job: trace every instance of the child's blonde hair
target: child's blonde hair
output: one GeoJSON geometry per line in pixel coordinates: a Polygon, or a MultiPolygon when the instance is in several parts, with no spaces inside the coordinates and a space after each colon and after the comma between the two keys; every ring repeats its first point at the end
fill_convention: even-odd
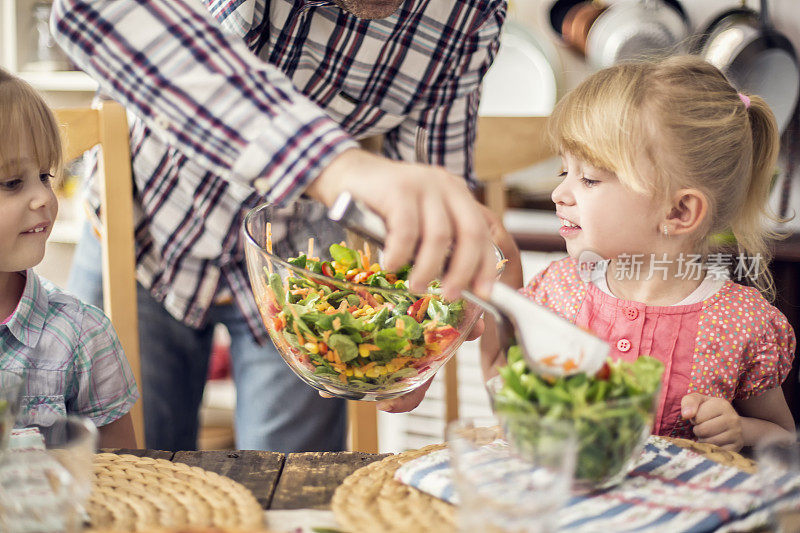
{"type": "Polygon", "coordinates": [[[62,146],[58,126],[52,112],[38,92],[25,81],[0,68],[0,133],[0,164],[19,158],[19,149],[24,143],[28,143],[39,167],[52,173],[58,179],[62,169],[62,146]]]}
{"type": "Polygon", "coordinates": [[[550,135],[555,146],[585,160],[592,165],[615,172],[622,183],[636,191],[652,194],[657,200],[665,201],[680,188],[696,188],[704,193],[709,203],[709,210],[697,245],[701,254],[709,252],[709,236],[728,230],[734,234],[741,254],[761,258],[756,286],[770,294],[773,284],[767,268],[770,256],[766,240],[775,235],[767,227],[767,220],[776,218],[768,211],[767,200],[779,149],[779,134],[773,113],[762,98],[751,94],[744,99],[717,68],[697,56],[675,56],[661,61],[624,63],[595,73],[560,100],[551,116],[550,135]]]}

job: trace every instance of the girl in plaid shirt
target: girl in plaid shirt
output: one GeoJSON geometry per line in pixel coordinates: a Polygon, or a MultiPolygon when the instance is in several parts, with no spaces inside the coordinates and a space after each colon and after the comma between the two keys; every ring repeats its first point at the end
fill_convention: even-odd
{"type": "Polygon", "coordinates": [[[46,242],[59,208],[51,183],[60,170],[62,153],[58,128],[54,117],[41,97],[25,82],[0,70],[0,161],[0,270],[0,369],[24,373],[26,379],[18,425],[50,426],[60,417],[70,414],[86,416],[99,428],[100,447],[135,447],[134,432],[129,412],[138,397],[137,387],[113,327],[101,310],[81,302],[38,276],[32,269],[43,259],[46,242]]]}

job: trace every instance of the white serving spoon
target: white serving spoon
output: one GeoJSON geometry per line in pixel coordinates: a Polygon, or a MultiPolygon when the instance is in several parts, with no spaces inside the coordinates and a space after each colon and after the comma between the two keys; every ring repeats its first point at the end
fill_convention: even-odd
{"type": "MultiPolygon", "coordinates": [[[[573,324],[500,282],[494,282],[487,301],[467,290],[462,291],[462,297],[480,306],[493,315],[502,327],[509,328],[508,321],[515,332],[515,336],[531,369],[538,374],[557,377],[582,372],[593,375],[603,366],[610,350],[609,344],[591,333],[573,324]]],[[[381,217],[346,192],[340,195],[328,212],[328,217],[360,235],[380,245],[384,243],[386,235],[385,225],[381,217]]]]}

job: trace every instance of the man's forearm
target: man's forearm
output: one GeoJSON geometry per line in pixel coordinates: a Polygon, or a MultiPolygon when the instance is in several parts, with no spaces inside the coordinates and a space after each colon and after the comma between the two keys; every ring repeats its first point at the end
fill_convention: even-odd
{"type": "Polygon", "coordinates": [[[254,185],[266,192],[270,200],[280,202],[295,197],[335,156],[355,144],[324,112],[297,91],[281,71],[255,57],[241,39],[225,34],[203,5],[195,0],[151,0],[146,2],[96,0],[55,0],[52,27],[55,38],[77,65],[99,82],[102,91],[121,103],[143,120],[153,131],[184,154],[218,175],[254,185]]]}

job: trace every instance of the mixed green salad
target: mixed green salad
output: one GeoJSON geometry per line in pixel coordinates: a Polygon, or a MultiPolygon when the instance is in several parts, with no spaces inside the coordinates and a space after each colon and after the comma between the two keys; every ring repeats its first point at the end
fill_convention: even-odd
{"type": "Polygon", "coordinates": [[[397,272],[387,272],[370,260],[369,251],[354,250],[341,244],[332,244],[329,249],[332,261],[325,261],[303,254],[286,260],[298,268],[342,281],[350,281],[352,285],[327,282],[319,278],[299,275],[291,271],[285,282],[278,273],[265,270],[270,301],[262,312],[276,344],[308,370],[321,377],[327,377],[355,390],[372,390],[405,381],[428,369],[431,363],[440,359],[460,336],[459,326],[465,314],[463,299],[448,303],[435,294],[415,295],[409,292],[407,279],[410,267],[406,267],[397,272]],[[374,289],[400,289],[379,291],[374,289]]]}
{"type": "Polygon", "coordinates": [[[659,393],[663,366],[661,362],[645,355],[632,362],[610,361],[593,377],[583,373],[552,379],[540,376],[530,371],[524,360],[520,347],[512,345],[507,354],[507,366],[499,368],[502,384],[493,396],[494,409],[504,423],[509,440],[524,451],[525,443],[538,438],[534,424],[526,425],[525,420],[533,415],[547,419],[564,421],[573,426],[577,438],[578,450],[575,477],[578,486],[595,487],[619,481],[631,465],[651,428],[656,397],[659,393]]]}

